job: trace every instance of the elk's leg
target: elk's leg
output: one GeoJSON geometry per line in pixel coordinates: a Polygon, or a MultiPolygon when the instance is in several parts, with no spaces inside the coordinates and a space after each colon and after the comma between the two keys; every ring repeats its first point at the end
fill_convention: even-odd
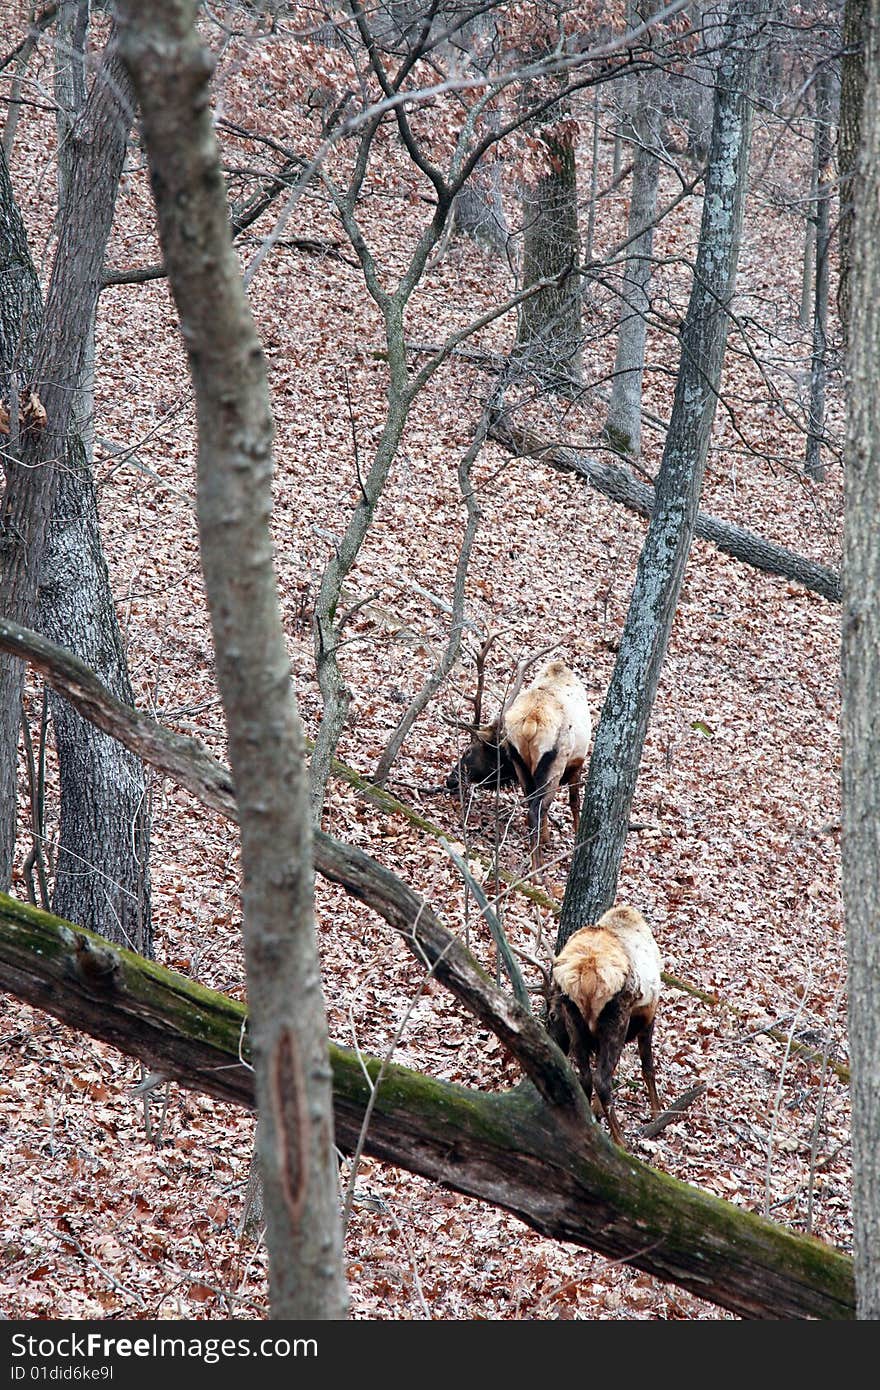
{"type": "Polygon", "coordinates": [[[527,801],[529,837],[531,848],[531,861],[533,870],[538,871],[542,868],[543,860],[542,850],[549,838],[549,831],[546,818],[546,797],[539,792],[532,792],[527,801]]]}
{"type": "Polygon", "coordinates": [[[550,835],[548,815],[555,791],[555,787],[553,791],[547,792],[542,796],[539,806],[539,844],[546,845],[549,841],[550,835]]]}
{"type": "Polygon", "coordinates": [[[614,1142],[625,1148],[625,1141],[615,1113],[612,1088],[612,1078],[620,1058],[626,1038],[629,1024],[631,1000],[620,994],[608,1003],[600,1016],[597,1027],[598,1038],[594,1079],[597,1093],[614,1142]]]}
{"type": "Polygon", "coordinates": [[[575,836],[578,832],[580,812],[579,780],[577,779],[570,782],[568,791],[570,812],[572,819],[574,832],[575,836]]]}
{"type": "Polygon", "coordinates": [[[542,864],[540,849],[540,796],[533,776],[516,747],[511,745],[510,752],[515,774],[526,803],[531,866],[534,873],[540,872],[542,864]]]}
{"type": "Polygon", "coordinates": [[[570,1040],[563,1002],[563,995],[558,986],[553,981],[548,1004],[546,1028],[549,1034],[558,1047],[567,1055],[570,1051],[570,1040]]]}
{"type": "Polygon", "coordinates": [[[656,1086],[652,1045],[654,1022],[653,1018],[637,1036],[637,1041],[643,1076],[647,1087],[652,1117],[656,1118],[660,1113],[661,1109],[656,1086]]]}
{"type": "Polygon", "coordinates": [[[583,762],[574,762],[569,765],[564,780],[568,786],[569,806],[573,824],[574,833],[576,836],[579,827],[581,792],[581,777],[583,762]]]}
{"type": "Polygon", "coordinates": [[[563,1016],[568,1037],[568,1046],[567,1051],[574,1063],[588,1102],[592,1101],[593,1091],[593,1082],[590,1058],[589,1036],[586,1026],[578,1008],[564,993],[560,998],[560,1006],[563,1016]]]}

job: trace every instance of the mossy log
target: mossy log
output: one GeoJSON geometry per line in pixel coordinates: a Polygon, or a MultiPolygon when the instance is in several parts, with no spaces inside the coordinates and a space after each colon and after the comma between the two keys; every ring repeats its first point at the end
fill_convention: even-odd
{"type": "MultiPolygon", "coordinates": [[[[556,1105],[528,1081],[504,1093],[484,1093],[367,1057],[365,1064],[374,1081],[382,1073],[366,1136],[365,1150],[374,1156],[510,1211],[542,1234],[587,1247],[687,1289],[748,1319],[848,1319],[854,1316],[853,1267],[849,1257],[812,1238],[800,1236],[662,1174],[614,1146],[562,1084],[556,1105]]],[[[254,1102],[244,1005],[6,895],[0,895],[0,986],[73,1027],[109,1042],[190,1088],[253,1109],[254,1102]]],[[[331,1044],[337,1143],[347,1151],[356,1145],[371,1094],[358,1057],[331,1044]]],[[[547,1038],[545,1067],[567,1066],[547,1038]]]]}
{"type": "MultiPolygon", "coordinates": [[[[231,773],[197,739],[181,735],[117,699],[77,656],[27,628],[0,619],[0,649],[27,660],[83,717],[141,756],[144,761],[186,787],[199,801],[234,822],[238,815],[231,773]]],[[[317,871],[367,903],[398,928],[432,914],[426,903],[374,860],[318,831],[315,837],[315,860],[317,871]]],[[[444,830],[412,808],[343,763],[333,759],[333,771],[386,813],[402,816],[416,828],[440,841],[444,830]]],[[[526,883],[500,868],[498,877],[548,911],[558,914],[560,903],[536,885],[526,883]]],[[[665,984],[739,1016],[740,1009],[668,972],[662,973],[665,984]]],[[[766,1034],[809,1061],[825,1062],[823,1051],[787,1037],[780,1029],[769,1027],[766,1034]]],[[[849,1067],[833,1059],[828,1064],[841,1081],[849,1082],[849,1067]]]]}

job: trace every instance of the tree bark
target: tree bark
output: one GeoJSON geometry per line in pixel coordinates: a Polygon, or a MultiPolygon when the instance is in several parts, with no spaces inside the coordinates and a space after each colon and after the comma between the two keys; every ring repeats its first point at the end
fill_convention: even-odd
{"type": "MultiPolygon", "coordinates": [[[[12,204],[5,164],[0,173],[0,201],[4,223],[12,235],[14,273],[3,287],[3,366],[7,381],[15,378],[15,391],[33,387],[47,413],[45,429],[21,429],[18,438],[10,437],[6,453],[6,484],[3,502],[3,531],[0,540],[0,614],[14,622],[34,623],[52,515],[60,480],[73,400],[81,381],[85,342],[82,325],[92,320],[100,283],[104,250],[109,234],[131,117],[128,77],[115,52],[115,34],[111,34],[99,72],[94,80],[81,122],[81,156],[74,163],[67,209],[61,225],[44,312],[40,315],[39,294],[20,219],[12,204]]],[[[0,829],[0,886],[9,882],[14,851],[14,815],[22,667],[16,660],[0,660],[0,805],[4,809],[0,829]]]]}
{"type": "Polygon", "coordinates": [[[582,924],[596,921],[614,900],[643,744],[693,537],[727,337],[728,311],[734,288],[748,164],[754,46],[752,28],[761,0],[747,0],[733,10],[717,72],[713,129],[693,287],[682,333],[682,351],[669,429],[656,488],[656,502],[640,556],[618,655],[594,741],[581,817],[560,920],[557,951],[582,924]]]}
{"type": "Polygon", "coordinates": [[[837,299],[839,316],[845,339],[847,337],[851,311],[851,297],[850,282],[855,204],[853,191],[860,140],[860,128],[864,100],[865,78],[865,49],[870,0],[845,0],[842,39],[840,109],[838,138],[839,186],[839,271],[837,299]]]}
{"type": "Polygon", "coordinates": [[[813,335],[811,365],[809,413],[805,460],[805,472],[808,477],[821,482],[826,472],[821,460],[821,444],[824,431],[828,308],[830,269],[830,215],[831,187],[829,181],[829,167],[832,153],[831,130],[831,106],[832,76],[827,63],[819,68],[816,80],[815,147],[815,163],[817,178],[814,212],[815,222],[815,276],[813,306],[813,335]]]}
{"type": "MultiPolygon", "coordinates": [[[[499,1095],[472,1090],[330,1045],[337,1139],[346,1152],[357,1146],[371,1095],[362,1067],[378,1085],[365,1138],[365,1152],[510,1211],[544,1235],[590,1248],[690,1290],[746,1318],[852,1318],[853,1310],[852,1261],[818,1240],[795,1234],[657,1172],[615,1146],[591,1117],[570,1066],[538,1024],[489,983],[458,942],[442,931],[431,933],[431,959],[457,954],[459,997],[530,1063],[531,1081],[499,1095]]],[[[253,1109],[254,1097],[245,1006],[0,894],[0,960],[4,988],[71,1025],[97,1036],[189,1087],[253,1109]]],[[[418,936],[423,928],[410,921],[408,931],[418,936]]],[[[356,866],[359,851],[345,851],[356,866]]]]}
{"type": "Polygon", "coordinates": [[[521,192],[523,227],[521,282],[524,289],[544,279],[554,278],[558,282],[523,302],[519,309],[514,361],[551,389],[569,393],[582,379],[582,351],[581,286],[577,271],[580,253],[579,242],[576,162],[575,158],[576,122],[560,114],[554,124],[545,124],[539,132],[549,167],[532,185],[524,184],[521,192]]]}
{"type": "Polygon", "coordinates": [[[861,160],[853,188],[856,211],[852,242],[850,343],[849,347],[850,409],[846,441],[842,666],[843,891],[847,934],[849,1035],[852,1081],[853,1201],[858,1318],[880,1320],[880,931],[880,581],[880,549],[877,537],[877,518],[880,513],[880,3],[875,0],[863,8],[867,42],[865,99],[861,119],[861,160]]]}
{"type": "MultiPolygon", "coordinates": [[[[59,768],[60,804],[53,910],[65,919],[82,923],[144,955],[153,954],[149,869],[149,802],[142,762],[100,732],[51,692],[50,707],[59,768]]],[[[80,317],[80,334],[84,347],[79,379],[74,392],[63,468],[60,472],[39,591],[40,629],[53,641],[76,652],[122,702],[134,703],[105,557],[102,550],[93,475],[95,302],[80,317]]],[[[55,89],[57,103],[59,217],[67,215],[79,160],[91,158],[81,142],[80,125],[86,100],[85,63],[89,10],[86,0],[65,0],[59,9],[55,89]]],[[[109,177],[120,176],[129,132],[120,115],[113,146],[106,150],[109,177]]]]}
{"type": "MultiPolygon", "coordinates": [[[[152,955],[152,935],[149,858],[150,821],[146,778],[142,761],[79,716],[66,701],[50,693],[50,711],[58,758],[61,794],[52,910],[69,920],[82,923],[144,955],[152,955]]],[[[106,561],[101,547],[94,479],[76,434],[69,435],[65,452],[66,466],[58,485],[39,595],[41,628],[49,639],[77,653],[123,704],[134,702],[106,561]]]]}
{"type": "Polygon", "coordinates": [[[816,213],[816,207],[819,185],[819,170],[818,165],[820,150],[818,136],[818,126],[814,121],[814,134],[811,153],[809,195],[805,218],[805,230],[801,296],[799,315],[800,326],[805,329],[810,326],[815,289],[816,213]]]}
{"type": "MultiPolygon", "coordinates": [[[[5,154],[0,146],[0,245],[3,249],[2,291],[0,298],[0,397],[12,407],[29,383],[42,314],[38,280],[32,264],[24,225],[15,199],[5,154]]],[[[21,712],[22,667],[19,661],[6,657],[0,658],[0,890],[10,885],[15,848],[18,792],[18,747],[21,712]]],[[[17,540],[4,519],[0,521],[0,616],[11,616],[7,595],[7,568],[17,540]]],[[[10,458],[20,443],[10,427],[10,437],[3,441],[4,498],[10,486],[10,476],[19,474],[10,458]]],[[[28,621],[26,610],[19,617],[28,621]]]]}
{"type": "Polygon", "coordinates": [[[627,250],[621,295],[621,316],[610,402],[605,431],[613,449],[637,459],[641,452],[641,406],[651,279],[654,223],[656,217],[659,169],[657,117],[654,108],[654,85],[642,74],[636,89],[636,107],[632,120],[634,154],[627,236],[632,237],[627,250]]]}
{"type": "Polygon", "coordinates": [[[259,1161],[264,1188],[273,1318],[343,1318],[348,1307],[342,1264],[326,1021],[314,927],[312,852],[304,745],[280,617],[270,531],[273,429],[265,360],[245,295],[230,235],[224,182],[212,123],[209,82],[212,63],[195,30],[196,3],[171,0],[148,7],[126,0],[124,52],[139,96],[162,247],[188,353],[198,412],[198,510],[201,556],[214,640],[217,678],[224,708],[241,831],[245,952],[260,1123],[259,1161]]]}

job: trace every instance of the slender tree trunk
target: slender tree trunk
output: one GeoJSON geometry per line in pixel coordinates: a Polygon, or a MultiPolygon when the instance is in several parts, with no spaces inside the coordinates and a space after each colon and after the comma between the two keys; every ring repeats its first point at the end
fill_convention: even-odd
{"type": "MultiPolygon", "coordinates": [[[[81,382],[86,342],[81,325],[92,321],[102,276],[104,252],[109,234],[131,118],[130,83],[117,57],[114,31],[109,40],[102,65],[93,82],[80,127],[80,158],[75,159],[68,202],[60,230],[44,311],[40,317],[38,288],[32,265],[26,292],[28,302],[14,322],[19,306],[4,304],[4,362],[7,372],[16,371],[19,386],[33,387],[47,415],[45,429],[24,428],[7,444],[2,543],[0,547],[0,614],[11,620],[33,627],[50,526],[61,475],[74,398],[81,382]]],[[[19,662],[0,659],[0,804],[4,811],[0,857],[0,884],[9,881],[15,837],[9,822],[15,797],[18,730],[23,671],[19,662]]],[[[3,301],[28,277],[27,247],[15,241],[16,275],[4,286],[3,301]]]]}
{"type": "Polygon", "coordinates": [[[717,3],[702,4],[696,1],[689,6],[691,30],[695,34],[698,47],[697,56],[686,66],[688,128],[687,135],[688,155],[694,164],[701,165],[708,156],[713,114],[712,90],[714,83],[716,49],[722,38],[726,2],[722,0],[717,3]]]}
{"type": "Polygon", "coordinates": [[[270,1302],[274,1319],[343,1318],[348,1307],[342,1265],[327,1026],[314,927],[312,849],[304,741],[293,692],[278,599],[270,530],[273,428],[265,360],[241,282],[240,267],[232,246],[224,182],[213,128],[208,86],[212,63],[197,37],[195,0],[164,0],[147,7],[124,0],[125,52],[137,87],[164,257],[185,337],[198,411],[198,513],[202,564],[214,638],[217,680],[224,706],[241,833],[246,967],[270,1272],[270,1302]]]}
{"type": "Polygon", "coordinates": [[[406,386],[402,306],[391,304],[386,315],[386,332],[392,371],[388,389],[386,422],[368,474],[361,482],[360,496],[344,534],[325,568],[315,608],[315,656],[317,677],[324,707],[309,768],[311,805],[314,823],[319,825],[330,766],[347,716],[351,695],[337,658],[341,632],[337,624],[339,596],[346,576],[354,565],[374,515],[400,443],[412,400],[406,386]]]}
{"type": "MultiPolygon", "coordinates": [[[[5,154],[0,147],[0,244],[3,248],[3,273],[0,284],[0,397],[10,405],[17,404],[30,379],[42,313],[39,285],[30,255],[26,233],[14,195],[5,154]]],[[[0,890],[10,886],[15,846],[18,787],[18,754],[23,666],[13,658],[0,655],[0,890]]],[[[0,615],[11,618],[7,570],[18,539],[7,523],[4,509],[0,527],[0,615]]],[[[21,444],[11,423],[9,436],[3,439],[4,499],[10,485],[10,474],[18,482],[24,481],[13,461],[21,444]]],[[[25,621],[24,611],[17,618],[25,621]]]]}
{"type": "Polygon", "coordinates": [[[865,49],[869,0],[846,0],[843,18],[840,107],[838,145],[839,179],[839,277],[837,298],[840,321],[845,337],[848,331],[851,307],[850,276],[854,214],[853,184],[860,141],[860,126],[863,108],[865,81],[865,49]]]}
{"type": "Polygon", "coordinates": [[[612,154],[612,184],[620,178],[622,167],[624,116],[619,110],[615,115],[612,154]]]}
{"type": "Polygon", "coordinates": [[[516,361],[551,389],[568,392],[582,380],[582,352],[581,287],[578,273],[579,247],[576,161],[575,156],[576,126],[570,119],[560,118],[555,125],[545,125],[540,132],[549,167],[533,184],[522,187],[523,245],[521,278],[524,289],[546,278],[557,277],[557,283],[526,300],[520,307],[514,353],[516,361]]]}
{"type": "Polygon", "coordinates": [[[854,1235],[858,1318],[880,1320],[880,955],[880,619],[880,548],[876,526],[880,508],[880,2],[874,0],[864,7],[867,79],[861,121],[861,158],[854,186],[856,212],[851,243],[850,408],[846,445],[842,666],[843,891],[847,932],[849,1036],[851,1071],[854,1235]]]}
{"type": "Polygon", "coordinates": [[[373,781],[381,786],[387,779],[394,761],[415,721],[448,677],[458,657],[465,621],[465,590],[472,547],[481,516],[472,481],[472,467],[484,444],[492,407],[487,403],[471,444],[459,462],[458,480],[467,518],[454,579],[449,635],[443,652],[421,690],[411,702],[387,742],[373,773],[373,781]]]}
{"type": "Polygon", "coordinates": [[[628,247],[621,296],[621,316],[610,403],[605,432],[613,448],[636,459],[641,453],[641,408],[652,263],[653,236],[656,213],[659,170],[656,118],[652,110],[653,86],[643,81],[639,83],[636,110],[633,117],[634,157],[628,228],[628,235],[635,238],[628,247]]]}
{"type": "Polygon", "coordinates": [[[820,150],[819,131],[818,123],[814,120],[814,136],[811,149],[810,185],[808,205],[805,220],[805,232],[801,299],[799,315],[800,325],[804,328],[809,326],[815,291],[816,212],[819,182],[819,173],[818,166],[820,150]]]}
{"type": "Polygon", "coordinates": [[[588,265],[593,255],[597,210],[600,145],[600,122],[599,87],[594,92],[592,107],[592,134],[591,157],[590,190],[586,232],[583,252],[584,260],[588,265]]]}
{"type": "Polygon", "coordinates": [[[815,130],[817,185],[815,208],[815,285],[813,311],[813,338],[810,387],[809,423],[806,443],[805,474],[815,480],[822,480],[826,474],[821,459],[821,440],[824,431],[829,280],[830,218],[831,186],[829,180],[829,168],[832,154],[831,125],[832,74],[827,64],[822,64],[816,78],[816,126],[815,130]]]}
{"type": "Polygon", "coordinates": [[[748,168],[751,84],[754,62],[753,24],[762,0],[746,0],[733,10],[717,72],[713,128],[693,288],[682,334],[682,352],[668,434],[656,487],[655,506],[641,553],[618,656],[594,742],[579,829],[560,922],[558,949],[581,924],[595,921],[614,899],[644,740],[694,531],[727,336],[729,305],[733,295],[748,168]]]}
{"type": "Polygon", "coordinates": [[[42,32],[54,17],[49,6],[44,10],[41,16],[36,15],[37,5],[31,4],[29,8],[29,32],[16,57],[13,76],[7,102],[7,112],[2,135],[2,145],[7,161],[11,158],[21,108],[25,76],[30,59],[37,46],[42,32]]]}
{"type": "MultiPolygon", "coordinates": [[[[60,778],[60,810],[53,911],[149,956],[153,953],[149,880],[149,821],[147,783],[142,763],[77,715],[66,702],[50,692],[50,705],[60,778]]],[[[92,467],[95,309],[81,327],[84,346],[80,377],[73,401],[63,469],[60,474],[40,587],[39,626],[50,639],[78,654],[123,702],[134,703],[107,567],[102,551],[92,467]]],[[[57,103],[59,218],[65,217],[74,181],[76,161],[83,157],[78,130],[86,98],[84,53],[88,30],[88,0],[66,0],[59,12],[55,91],[57,103]]]]}

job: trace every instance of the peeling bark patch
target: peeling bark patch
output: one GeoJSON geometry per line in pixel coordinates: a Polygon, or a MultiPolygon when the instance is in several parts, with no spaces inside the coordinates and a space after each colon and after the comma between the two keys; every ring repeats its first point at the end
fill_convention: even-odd
{"type": "Polygon", "coordinates": [[[310,1124],[301,1058],[294,1033],[285,1028],[273,1053],[271,1071],[271,1103],[275,1114],[278,1151],[278,1167],[284,1199],[292,1226],[298,1226],[304,1208],[307,1183],[310,1124]]]}

